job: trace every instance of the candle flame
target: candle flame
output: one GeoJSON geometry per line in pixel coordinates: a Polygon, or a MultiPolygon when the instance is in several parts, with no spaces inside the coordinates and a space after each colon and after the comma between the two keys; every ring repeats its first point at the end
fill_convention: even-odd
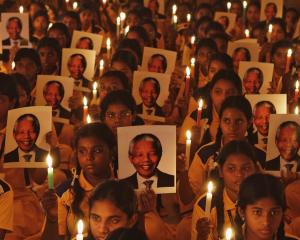
{"type": "Polygon", "coordinates": [[[233,234],[233,232],[231,228],[227,228],[229,229],[226,229],[226,234],[225,232],[226,238],[226,240],[230,240],[232,238],[233,234]]]}
{"type": "Polygon", "coordinates": [[[87,125],[88,124],[92,123],[91,122],[91,118],[89,114],[88,114],[86,118],[87,125]]]}
{"type": "Polygon", "coordinates": [[[298,91],[299,89],[299,80],[297,80],[295,84],[295,87],[298,91]]]}
{"type": "Polygon", "coordinates": [[[116,20],[117,25],[119,26],[121,22],[121,19],[119,15],[116,20]]]}
{"type": "Polygon", "coordinates": [[[124,30],[126,36],[127,32],[128,33],[130,28],[128,24],[125,28],[125,32],[124,30]]]}
{"type": "Polygon", "coordinates": [[[187,66],[186,69],[186,76],[190,77],[191,71],[190,67],[187,66]]]}
{"type": "Polygon", "coordinates": [[[247,7],[247,1],[244,0],[243,2],[243,6],[245,10],[247,7]]]}
{"type": "Polygon", "coordinates": [[[69,0],[65,0],[66,3],[69,3],[69,0]]]}
{"type": "Polygon", "coordinates": [[[268,32],[271,33],[272,33],[273,29],[273,25],[271,24],[269,24],[268,28],[268,32]]]}
{"type": "Polygon", "coordinates": [[[19,12],[22,13],[24,12],[24,7],[21,5],[19,8],[19,12]]]}
{"type": "Polygon", "coordinates": [[[189,12],[187,15],[187,22],[190,22],[191,20],[191,14],[189,12]]]}
{"type": "Polygon", "coordinates": [[[177,24],[178,18],[177,20],[177,15],[173,15],[173,23],[176,24],[177,24]]]}
{"type": "Polygon", "coordinates": [[[13,60],[11,64],[12,69],[16,68],[15,67],[15,62],[13,60]]]}
{"type": "Polygon", "coordinates": [[[78,3],[75,1],[73,4],[73,9],[76,10],[78,6],[78,3]]]}
{"type": "Polygon", "coordinates": [[[298,115],[299,113],[299,108],[300,107],[296,106],[294,112],[294,114],[298,115]]]}
{"type": "Polygon", "coordinates": [[[207,188],[208,189],[208,193],[212,193],[213,188],[213,184],[211,180],[210,182],[209,180],[207,188]]]}
{"type": "Polygon", "coordinates": [[[52,158],[49,153],[46,158],[46,161],[48,165],[48,168],[52,168],[52,158]]]}
{"type": "Polygon", "coordinates": [[[120,20],[123,21],[126,19],[126,13],[122,12],[120,12],[120,20]]]}
{"type": "Polygon", "coordinates": [[[172,14],[175,15],[177,11],[177,5],[175,3],[172,7],[172,14]]]}
{"type": "Polygon", "coordinates": [[[97,90],[97,87],[98,85],[96,81],[93,83],[93,90],[97,90]]]}
{"type": "Polygon", "coordinates": [[[195,44],[196,38],[194,34],[192,37],[191,35],[191,43],[192,45],[195,44]]]}
{"type": "Polygon", "coordinates": [[[103,5],[105,5],[107,1],[106,0],[102,0],[103,5]]]}
{"type": "Polygon", "coordinates": [[[77,223],[77,232],[78,234],[82,234],[83,232],[84,225],[82,220],[80,219],[77,223]]]}
{"type": "Polygon", "coordinates": [[[227,2],[227,6],[228,12],[231,8],[231,2],[227,2]]]}
{"type": "Polygon", "coordinates": [[[99,63],[100,69],[103,69],[104,67],[104,60],[102,58],[99,63]]]}
{"type": "Polygon", "coordinates": [[[109,37],[108,37],[106,41],[106,45],[107,49],[110,49],[111,47],[111,41],[109,37]]]}
{"type": "Polygon", "coordinates": [[[191,140],[191,135],[192,135],[190,130],[187,130],[186,132],[186,136],[187,140],[191,140]]]}
{"type": "Polygon", "coordinates": [[[248,38],[250,35],[250,33],[249,29],[245,29],[245,36],[248,38]]]}
{"type": "Polygon", "coordinates": [[[287,56],[287,57],[291,57],[293,52],[292,49],[288,49],[287,56]]]}
{"type": "Polygon", "coordinates": [[[191,65],[194,66],[196,61],[194,57],[192,58],[191,59],[191,65]]]}
{"type": "Polygon", "coordinates": [[[203,106],[203,101],[201,97],[198,103],[198,109],[201,110],[202,110],[203,106]]]}
{"type": "Polygon", "coordinates": [[[88,101],[85,95],[83,98],[83,105],[86,107],[88,103],[88,101]]]}
{"type": "Polygon", "coordinates": [[[48,31],[53,25],[53,23],[49,23],[48,27],[48,31]]]}

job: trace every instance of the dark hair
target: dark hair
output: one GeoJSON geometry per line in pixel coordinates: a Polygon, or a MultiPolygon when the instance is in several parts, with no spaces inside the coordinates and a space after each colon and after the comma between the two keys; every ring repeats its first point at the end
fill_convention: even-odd
{"type": "Polygon", "coordinates": [[[64,23],[60,22],[57,22],[53,24],[49,30],[48,28],[48,34],[52,31],[59,31],[65,35],[66,39],[66,44],[67,46],[65,47],[68,47],[70,43],[70,36],[68,28],[64,23]]]}
{"type": "Polygon", "coordinates": [[[100,77],[100,80],[104,78],[114,78],[119,80],[123,87],[123,88],[129,92],[131,91],[128,76],[127,78],[126,74],[120,71],[114,70],[110,70],[106,72],[100,77]]]}
{"type": "Polygon", "coordinates": [[[213,54],[211,58],[210,57],[209,68],[212,61],[218,61],[225,65],[227,70],[232,70],[233,72],[233,63],[232,59],[229,55],[225,53],[221,53],[217,52],[218,53],[213,54]]]}
{"type": "Polygon", "coordinates": [[[40,58],[36,50],[29,48],[20,48],[22,49],[18,50],[16,54],[14,59],[15,63],[16,63],[22,59],[24,58],[28,58],[34,62],[39,72],[41,68],[41,63],[40,58]]]}
{"type": "MultiPolygon", "coordinates": [[[[87,124],[81,127],[77,132],[74,139],[73,146],[74,151],[78,146],[78,144],[79,140],[83,138],[92,137],[100,140],[107,145],[111,152],[112,151],[116,148],[116,142],[114,134],[111,131],[105,124],[96,122],[94,123],[87,124]]],[[[74,196],[73,201],[71,205],[72,210],[77,217],[82,218],[84,214],[80,208],[80,205],[84,197],[84,190],[81,186],[78,178],[76,178],[72,187],[71,185],[71,190],[74,196]]],[[[78,175],[81,170],[80,166],[77,162],[77,167],[76,172],[78,175]]]]}
{"type": "Polygon", "coordinates": [[[251,56],[250,52],[247,48],[243,47],[239,47],[235,49],[233,53],[233,55],[238,53],[239,51],[243,51],[245,53],[246,61],[250,61],[251,60],[251,56]]]}
{"type": "MultiPolygon", "coordinates": [[[[237,74],[232,70],[224,70],[222,69],[217,72],[212,79],[208,84],[209,91],[207,92],[211,93],[211,92],[216,84],[217,83],[220,81],[226,81],[232,83],[235,87],[237,91],[238,95],[242,95],[242,84],[241,80],[237,74]]],[[[209,96],[207,100],[207,111],[208,123],[212,123],[211,122],[213,119],[213,103],[210,94],[208,95],[209,96]]]]}
{"type": "Polygon", "coordinates": [[[283,31],[285,36],[287,35],[286,30],[286,25],[283,19],[281,18],[275,18],[277,17],[273,18],[270,22],[270,24],[274,25],[272,26],[277,25],[279,25],[282,30],[283,31]]]}
{"type": "Polygon", "coordinates": [[[280,132],[282,129],[290,127],[295,129],[297,137],[297,142],[300,143],[300,126],[297,122],[293,121],[284,121],[286,122],[282,122],[277,129],[276,133],[275,140],[278,140],[280,135],[280,132]]]}
{"type": "MultiPolygon", "coordinates": [[[[222,147],[219,156],[218,154],[217,161],[220,169],[221,168],[223,167],[228,157],[234,154],[242,154],[246,156],[253,161],[253,162],[256,167],[257,163],[253,146],[246,141],[242,140],[234,140],[230,142],[226,144],[225,144],[223,148],[222,147]]],[[[224,225],[225,221],[224,212],[224,203],[223,199],[224,183],[220,178],[217,178],[217,188],[216,186],[217,191],[215,193],[216,206],[217,218],[217,229],[219,236],[223,236],[224,232],[224,225]]]]}
{"type": "Polygon", "coordinates": [[[137,199],[134,190],[129,185],[124,182],[116,180],[108,180],[103,183],[98,185],[94,190],[91,195],[89,199],[89,207],[91,211],[91,209],[96,201],[107,201],[105,200],[111,201],[114,205],[125,213],[130,219],[137,211],[137,199]]]}
{"type": "Polygon", "coordinates": [[[35,21],[36,18],[40,17],[44,17],[45,18],[47,22],[49,22],[49,18],[46,10],[40,10],[36,12],[32,18],[32,22],[35,21]]]}
{"type": "Polygon", "coordinates": [[[150,46],[150,41],[147,31],[141,26],[134,26],[130,27],[130,28],[127,34],[128,36],[128,33],[133,32],[137,33],[142,40],[143,38],[143,42],[144,41],[146,46],[150,46]]]}
{"type": "Polygon", "coordinates": [[[48,47],[55,51],[57,53],[58,57],[58,59],[61,59],[61,50],[62,50],[60,46],[58,41],[56,39],[47,37],[45,37],[39,41],[38,43],[37,50],[38,53],[41,48],[43,48],[48,47]]]}
{"type": "MultiPolygon", "coordinates": [[[[268,174],[257,173],[252,175],[248,177],[241,183],[240,188],[238,195],[238,201],[237,203],[238,207],[245,210],[248,204],[253,204],[261,199],[266,198],[271,198],[281,207],[283,211],[286,209],[286,205],[284,191],[284,187],[280,180],[275,177],[268,174]]],[[[236,218],[236,222],[237,228],[235,232],[238,240],[243,239],[241,227],[240,225],[244,223],[238,213],[236,218]]],[[[283,220],[277,232],[277,239],[283,240],[287,238],[285,238],[283,220]]]]}
{"type": "Polygon", "coordinates": [[[153,59],[158,58],[160,61],[161,59],[163,70],[165,72],[167,68],[167,59],[164,55],[157,53],[155,54],[153,54],[150,58],[148,62],[148,66],[153,60],[153,59]]]}
{"type": "Polygon", "coordinates": [[[210,12],[212,16],[214,12],[212,7],[211,4],[207,3],[200,3],[195,12],[197,13],[200,9],[208,9],[210,12]]]}
{"type": "Polygon", "coordinates": [[[15,122],[13,130],[14,134],[15,133],[18,126],[20,122],[24,120],[28,120],[32,122],[32,126],[34,130],[34,132],[38,135],[39,135],[40,129],[40,124],[38,119],[35,115],[31,114],[24,114],[19,117],[18,118],[15,122]]]}
{"type": "Polygon", "coordinates": [[[277,51],[278,49],[283,48],[292,48],[292,42],[291,42],[287,40],[281,40],[276,42],[272,45],[271,52],[271,57],[273,57],[277,51]]]}
{"type": "Polygon", "coordinates": [[[43,93],[45,96],[45,92],[46,93],[49,86],[53,84],[57,85],[58,86],[59,94],[61,97],[62,99],[64,96],[64,87],[62,83],[56,80],[50,80],[52,81],[48,81],[45,85],[43,89],[43,93]]]}
{"type": "Polygon", "coordinates": [[[197,55],[199,50],[201,49],[199,48],[209,48],[214,51],[217,52],[218,50],[217,46],[215,42],[215,41],[210,38],[206,38],[204,39],[203,39],[197,43],[196,50],[196,55],[197,55]]]}
{"type": "Polygon", "coordinates": [[[119,228],[110,233],[107,237],[106,240],[148,240],[148,238],[145,233],[140,230],[137,228],[119,228]]]}
{"type": "Polygon", "coordinates": [[[131,51],[135,52],[138,57],[138,63],[140,64],[142,60],[142,54],[143,56],[142,50],[140,46],[138,41],[135,39],[131,39],[125,38],[120,41],[118,46],[117,51],[122,50],[130,49],[131,51]]]}
{"type": "Polygon", "coordinates": [[[206,36],[207,35],[209,31],[214,30],[212,31],[220,32],[224,32],[224,28],[220,23],[215,21],[211,21],[205,31],[206,36]]]}
{"type": "MultiPolygon", "coordinates": [[[[250,103],[244,96],[238,95],[240,96],[230,96],[224,100],[220,110],[219,117],[221,119],[223,114],[226,109],[231,108],[236,109],[242,112],[245,116],[248,122],[250,122],[253,116],[252,115],[252,108],[250,103]]],[[[253,131],[253,127],[251,124],[250,126],[247,130],[247,138],[251,144],[255,142],[254,140],[253,131]]],[[[221,145],[222,133],[220,126],[219,127],[218,132],[216,137],[216,141],[221,145]]]]}
{"type": "Polygon", "coordinates": [[[156,154],[157,154],[159,159],[161,159],[161,158],[163,151],[161,143],[158,137],[150,133],[144,133],[137,135],[130,141],[129,146],[128,153],[129,157],[132,157],[133,153],[133,148],[135,144],[141,141],[151,141],[152,143],[153,148],[156,150],[156,154]]]}
{"type": "Polygon", "coordinates": [[[79,28],[80,30],[81,23],[80,18],[78,13],[73,11],[68,11],[66,12],[65,12],[63,16],[62,17],[62,18],[67,17],[69,17],[75,20],[76,20],[78,27],[77,31],[79,28]]]}
{"type": "MultiPolygon", "coordinates": [[[[19,73],[12,73],[14,74],[10,74],[10,76],[15,83],[17,88],[17,86],[21,86],[21,88],[23,88],[27,95],[30,95],[31,91],[30,86],[27,79],[21,74],[19,73]]],[[[3,88],[4,84],[0,83],[1,86],[0,91],[1,93],[1,88],[3,88]]]]}
{"type": "Polygon", "coordinates": [[[10,17],[7,21],[6,28],[7,28],[11,21],[17,21],[18,26],[21,30],[22,28],[22,21],[20,20],[21,19],[15,16],[12,17],[10,17]]]}
{"type": "Polygon", "coordinates": [[[271,114],[276,114],[276,109],[273,103],[269,101],[265,100],[261,101],[260,101],[256,103],[253,109],[253,114],[254,114],[256,109],[260,107],[265,107],[269,108],[271,114]]]}
{"type": "Polygon", "coordinates": [[[134,57],[133,53],[127,50],[120,50],[116,52],[115,53],[112,57],[111,64],[112,66],[113,64],[113,62],[120,61],[124,63],[133,71],[137,70],[137,66],[138,64],[135,57],[134,57]]]}
{"type": "Polygon", "coordinates": [[[113,104],[120,104],[124,105],[129,108],[132,112],[134,115],[136,112],[136,103],[134,99],[131,94],[127,91],[123,90],[115,90],[117,91],[112,91],[109,93],[107,95],[102,101],[100,105],[101,113],[100,117],[103,121],[105,119],[105,115],[109,106],[113,104]]]}
{"type": "Polygon", "coordinates": [[[3,95],[7,96],[10,99],[8,100],[13,100],[15,99],[18,103],[17,98],[18,100],[18,94],[15,81],[14,82],[12,78],[10,75],[3,73],[0,72],[0,94],[3,95]]]}

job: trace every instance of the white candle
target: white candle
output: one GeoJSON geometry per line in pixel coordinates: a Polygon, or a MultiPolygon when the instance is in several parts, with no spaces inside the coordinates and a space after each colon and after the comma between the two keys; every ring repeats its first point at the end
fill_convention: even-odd
{"type": "Polygon", "coordinates": [[[287,56],[286,69],[286,73],[289,72],[290,68],[291,61],[292,59],[291,60],[292,56],[292,52],[293,53],[292,49],[288,49],[287,56]]]}
{"type": "Polygon", "coordinates": [[[190,81],[191,71],[190,67],[187,66],[186,69],[185,89],[185,96],[188,100],[189,99],[190,85],[190,81]]]}
{"type": "Polygon", "coordinates": [[[48,27],[48,31],[53,25],[53,23],[49,23],[48,27]]]}
{"type": "Polygon", "coordinates": [[[11,66],[12,70],[16,69],[15,68],[15,63],[16,62],[12,61],[11,66]]]}
{"type": "Polygon", "coordinates": [[[172,15],[175,15],[177,11],[177,6],[178,5],[174,4],[172,6],[172,15]]]}
{"type": "Polygon", "coordinates": [[[296,106],[294,112],[294,114],[298,115],[299,113],[299,108],[300,107],[296,106]]]}
{"type": "Polygon", "coordinates": [[[188,130],[186,132],[186,153],[185,151],[186,159],[186,165],[185,163],[186,170],[188,170],[190,161],[190,157],[191,141],[191,132],[192,131],[188,130]]]}
{"type": "Polygon", "coordinates": [[[176,26],[178,20],[177,15],[173,15],[173,19],[172,17],[173,21],[173,24],[176,26]]]}
{"type": "Polygon", "coordinates": [[[107,2],[106,0],[102,0],[103,7],[104,6],[105,6],[107,2]]]}
{"type": "Polygon", "coordinates": [[[101,77],[103,73],[104,69],[104,61],[102,58],[99,62],[99,76],[101,77]]]}
{"type": "Polygon", "coordinates": [[[194,57],[190,59],[192,60],[190,61],[191,63],[191,67],[195,67],[195,63],[196,61],[194,57]]]}
{"type": "Polygon", "coordinates": [[[95,100],[96,102],[97,98],[97,87],[98,85],[96,81],[93,83],[93,91],[92,89],[93,96],[93,100],[95,100]]]}
{"type": "Polygon", "coordinates": [[[83,231],[84,225],[82,220],[80,219],[77,223],[77,231],[76,240],[83,240],[83,231]]]}
{"type": "Polygon", "coordinates": [[[190,22],[191,20],[191,14],[189,12],[187,15],[187,22],[190,22]]]}
{"type": "Polygon", "coordinates": [[[121,31],[123,31],[125,19],[126,19],[126,13],[122,12],[120,12],[121,27],[120,25],[121,28],[121,31]]]}
{"type": "Polygon", "coordinates": [[[19,8],[19,12],[22,13],[24,12],[24,7],[21,5],[19,8]]]}
{"type": "Polygon", "coordinates": [[[83,98],[83,121],[86,122],[86,120],[88,113],[88,101],[85,95],[83,98]]]}
{"type": "Polygon", "coordinates": [[[65,0],[66,3],[69,3],[69,0],[65,0]]]}
{"type": "Polygon", "coordinates": [[[227,240],[231,240],[233,236],[233,230],[231,228],[227,228],[225,233],[226,239],[227,240]]]}
{"type": "Polygon", "coordinates": [[[273,26],[274,25],[270,24],[269,23],[267,36],[268,42],[271,42],[271,35],[273,30],[273,26]]]}
{"type": "Polygon", "coordinates": [[[194,45],[196,40],[196,38],[194,34],[192,37],[191,35],[191,44],[194,45]]]}
{"type": "Polygon", "coordinates": [[[231,2],[227,2],[227,8],[228,12],[230,12],[231,6],[231,2]]]}
{"type": "Polygon", "coordinates": [[[203,102],[202,98],[201,97],[198,103],[197,119],[197,126],[200,127],[201,118],[202,116],[203,102]]]}
{"type": "Polygon", "coordinates": [[[245,29],[245,34],[246,38],[249,38],[250,37],[250,33],[249,29],[245,29]]]}
{"type": "Polygon", "coordinates": [[[208,189],[206,197],[206,201],[205,212],[206,216],[209,216],[210,215],[211,207],[212,196],[213,184],[210,180],[208,183],[208,185],[207,189],[208,189]]]}
{"type": "Polygon", "coordinates": [[[116,20],[117,30],[116,28],[117,32],[116,34],[118,39],[120,36],[120,32],[121,18],[118,16],[116,20]]]}
{"type": "Polygon", "coordinates": [[[89,124],[92,122],[91,119],[90,114],[88,114],[86,118],[86,123],[89,124]]]}
{"type": "Polygon", "coordinates": [[[73,2],[73,10],[76,10],[78,6],[78,4],[75,0],[75,2],[73,2]]]}
{"type": "Polygon", "coordinates": [[[128,33],[130,28],[128,24],[125,28],[124,33],[124,35],[128,35],[126,34],[128,33]]]}
{"type": "Polygon", "coordinates": [[[297,80],[295,84],[295,90],[294,97],[294,101],[297,105],[298,102],[299,94],[299,80],[297,80]]]}
{"type": "Polygon", "coordinates": [[[109,37],[108,37],[106,41],[107,55],[107,59],[110,60],[111,50],[111,41],[109,37]]]}
{"type": "Polygon", "coordinates": [[[52,159],[50,155],[51,154],[48,154],[46,159],[48,166],[48,188],[50,189],[54,189],[53,174],[52,159]]]}
{"type": "Polygon", "coordinates": [[[245,0],[243,2],[243,7],[245,11],[247,7],[247,1],[245,0]]]}

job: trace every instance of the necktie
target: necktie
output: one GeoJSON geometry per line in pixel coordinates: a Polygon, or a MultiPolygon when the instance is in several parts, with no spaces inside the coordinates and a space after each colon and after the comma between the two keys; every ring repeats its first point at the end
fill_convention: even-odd
{"type": "Polygon", "coordinates": [[[23,159],[24,158],[26,162],[30,162],[30,160],[32,156],[31,154],[25,154],[27,155],[23,155],[23,159]]]}
{"type": "Polygon", "coordinates": [[[263,138],[261,139],[264,144],[267,144],[268,139],[267,138],[263,138]]]}
{"type": "Polygon", "coordinates": [[[152,109],[146,109],[147,115],[151,115],[153,111],[152,109]]]}
{"type": "Polygon", "coordinates": [[[285,164],[285,166],[288,172],[291,172],[293,167],[293,164],[289,163],[287,164],[285,164]]]}
{"type": "Polygon", "coordinates": [[[147,180],[142,183],[146,186],[146,190],[150,190],[152,185],[154,181],[152,180],[147,180]]]}

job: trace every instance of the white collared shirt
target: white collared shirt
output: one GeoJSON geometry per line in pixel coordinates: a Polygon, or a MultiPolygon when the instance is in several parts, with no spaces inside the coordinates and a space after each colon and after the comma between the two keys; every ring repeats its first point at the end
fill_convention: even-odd
{"type": "Polygon", "coordinates": [[[14,43],[17,42],[17,46],[21,46],[20,45],[21,40],[20,39],[14,40],[10,38],[10,46],[14,46],[14,43]]]}
{"type": "Polygon", "coordinates": [[[293,173],[297,172],[297,161],[287,161],[280,156],[280,169],[285,172],[287,171],[286,166],[284,165],[289,164],[293,164],[292,169],[291,167],[291,172],[295,172],[293,173]]]}
{"type": "Polygon", "coordinates": [[[137,177],[138,187],[140,189],[146,189],[146,185],[143,183],[148,180],[152,180],[153,182],[151,186],[151,188],[157,188],[158,179],[157,175],[153,175],[152,177],[148,178],[149,179],[144,178],[137,173],[137,177]]]}
{"type": "Polygon", "coordinates": [[[150,108],[146,106],[143,104],[142,109],[143,109],[143,113],[141,114],[146,115],[154,116],[155,114],[155,108],[153,107],[150,108]],[[147,110],[151,110],[152,111],[150,115],[149,113],[148,115],[147,110]]]}
{"type": "Polygon", "coordinates": [[[19,162],[26,162],[25,157],[24,159],[24,155],[31,155],[30,162],[35,162],[35,154],[36,154],[34,150],[33,152],[33,150],[27,153],[23,151],[19,148],[18,149],[19,162]]]}

